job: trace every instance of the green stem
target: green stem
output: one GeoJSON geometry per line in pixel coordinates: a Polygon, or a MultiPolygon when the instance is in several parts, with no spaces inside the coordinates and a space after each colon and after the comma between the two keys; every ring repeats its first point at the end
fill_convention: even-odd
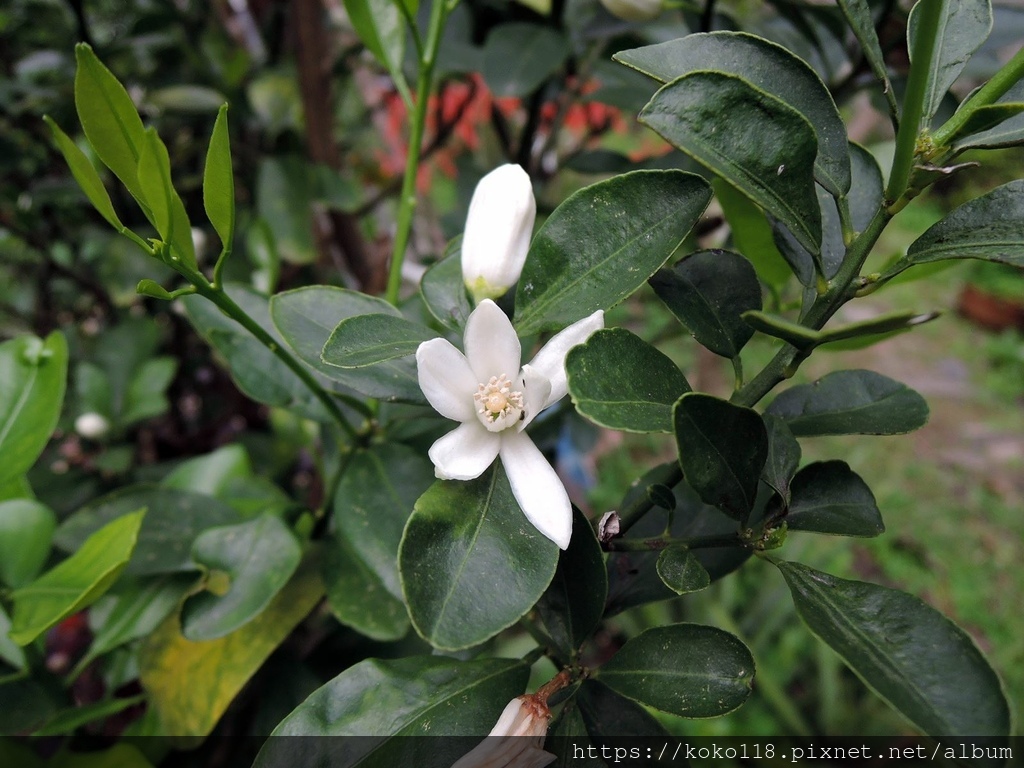
{"type": "Polygon", "coordinates": [[[984,85],[960,107],[956,113],[943,125],[934,132],[933,137],[936,146],[944,146],[963,126],[977,108],[994,103],[1024,76],[1024,48],[1022,48],[984,85]]]}
{"type": "Polygon", "coordinates": [[[904,96],[902,117],[897,134],[894,157],[885,198],[891,203],[897,201],[907,189],[915,158],[936,41],[945,3],[935,0],[919,4],[920,19],[913,46],[912,61],[904,96]]]}
{"type": "MultiPolygon", "coordinates": [[[[620,534],[624,534],[654,507],[654,503],[647,493],[640,493],[634,501],[624,509],[619,512],[619,528],[620,534]]],[[[660,478],[656,481],[672,488],[683,480],[683,473],[680,465],[676,462],[672,465],[668,474],[660,478]]],[[[617,539],[613,541],[621,541],[617,539]]]]}
{"type": "Polygon", "coordinates": [[[408,147],[408,154],[400,197],[395,236],[386,296],[388,302],[397,307],[401,282],[402,266],[410,237],[416,204],[416,180],[422,147],[429,98],[433,84],[433,74],[447,12],[447,0],[433,0],[427,35],[419,67],[415,105],[408,147]]]}

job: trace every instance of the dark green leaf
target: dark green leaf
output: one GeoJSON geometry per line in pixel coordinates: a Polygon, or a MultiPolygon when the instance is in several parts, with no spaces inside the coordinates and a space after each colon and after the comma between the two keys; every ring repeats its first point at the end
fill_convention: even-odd
{"type": "Polygon", "coordinates": [[[317,258],[310,218],[313,201],[313,193],[309,180],[311,169],[304,159],[294,156],[270,156],[261,161],[257,173],[256,193],[257,209],[260,217],[270,231],[273,248],[282,260],[296,264],[310,264],[317,258]]]}
{"type": "Polygon", "coordinates": [[[294,535],[279,518],[265,514],[257,518],[237,525],[208,529],[196,538],[191,551],[193,561],[214,573],[224,573],[230,577],[230,587],[226,593],[202,592],[186,600],[182,612],[182,635],[194,642],[224,637],[250,621],[262,612],[289,580],[301,561],[302,550],[294,535]]]}
{"type": "Polygon", "coordinates": [[[836,651],[866,684],[924,733],[935,737],[982,736],[1007,736],[1010,728],[1010,712],[997,677],[968,634],[915,596],[869,583],[839,579],[797,563],[781,562],[776,564],[788,583],[799,615],[815,635],[836,651]]]}
{"type": "Polygon", "coordinates": [[[406,30],[398,4],[392,0],[344,0],[345,9],[352,24],[364,45],[395,79],[404,82],[402,67],[405,46],[406,30]]]}
{"type": "Polygon", "coordinates": [[[231,480],[252,479],[253,471],[248,454],[242,444],[231,444],[222,447],[208,454],[191,458],[176,466],[161,482],[162,487],[219,497],[231,480]]]}
{"type": "Polygon", "coordinates": [[[784,420],[772,414],[765,414],[763,418],[768,433],[768,455],[760,477],[787,502],[790,496],[790,483],[799,465],[802,449],[784,420]]]}
{"type": "Polygon", "coordinates": [[[536,606],[549,635],[566,658],[575,658],[576,651],[588,638],[602,617],[607,593],[607,577],[603,554],[589,521],[579,510],[574,508],[572,535],[568,549],[560,555],[554,578],[536,606]]]}
{"type": "Polygon", "coordinates": [[[950,142],[960,146],[972,142],[960,141],[980,133],[985,132],[1024,112],[1024,103],[1007,102],[986,105],[973,110],[959,130],[950,137],[950,142]]]}
{"type": "Polygon", "coordinates": [[[483,52],[483,77],[491,92],[498,97],[522,97],[530,95],[561,67],[568,56],[570,47],[563,35],[550,27],[527,23],[506,23],[493,28],[487,38],[483,52]]]}
{"type": "Polygon", "coordinates": [[[791,268],[776,246],[771,227],[761,209],[730,184],[721,179],[714,179],[713,186],[717,199],[729,224],[733,243],[738,251],[750,261],[760,279],[770,286],[780,287],[792,274],[791,268]]]}
{"type": "Polygon", "coordinates": [[[663,83],[668,83],[691,72],[713,70],[742,78],[757,88],[777,98],[804,115],[814,128],[819,143],[815,163],[815,178],[835,196],[845,195],[850,188],[851,181],[846,129],[829,92],[819,76],[802,60],[780,45],[750,34],[725,31],[693,34],[672,41],[617,53],[613,58],[663,83]]]}
{"type": "Polygon", "coordinates": [[[222,105],[219,110],[208,149],[203,180],[203,197],[204,207],[208,218],[218,235],[225,250],[230,250],[232,246],[235,221],[234,183],[227,118],[227,105],[222,105]]]}
{"type": "Polygon", "coordinates": [[[11,640],[8,634],[12,625],[11,619],[5,611],[2,605],[0,605],[0,662],[4,662],[12,667],[17,671],[25,671],[29,666],[23,649],[17,644],[11,640]]]}
{"type": "Polygon", "coordinates": [[[425,304],[433,316],[446,327],[455,330],[462,330],[472,309],[464,284],[461,266],[461,236],[450,242],[442,259],[427,270],[421,279],[420,288],[425,304]]]}
{"type": "Polygon", "coordinates": [[[764,423],[757,412],[705,394],[689,393],[681,397],[674,409],[674,423],[680,462],[687,482],[700,496],[705,503],[712,504],[738,520],[744,520],[754,506],[759,476],[768,456],[768,438],[764,423]]]}
{"type": "Polygon", "coordinates": [[[839,535],[873,537],[883,533],[885,528],[873,495],[867,484],[842,460],[810,463],[798,472],[792,482],[792,498],[785,519],[789,530],[800,530],[839,535]]]}
{"type": "MultiPolygon", "coordinates": [[[[977,133],[967,134],[965,130],[959,134],[960,138],[952,142],[957,152],[973,148],[998,148],[1018,145],[1024,141],[1024,113],[1018,113],[1012,117],[1006,114],[1008,105],[1011,109],[1024,102],[1024,79],[1010,88],[996,104],[988,105],[976,111],[983,114],[977,120],[989,115],[999,116],[1006,115],[1006,119],[995,126],[977,133]]],[[[969,100],[963,104],[962,108],[969,108],[969,100]]],[[[969,124],[976,119],[972,114],[969,124]]]]}
{"type": "Polygon", "coordinates": [[[163,489],[155,486],[139,485],[120,489],[81,508],[61,524],[54,537],[55,545],[68,553],[79,548],[87,537],[107,523],[139,508],[147,508],[133,556],[126,572],[138,576],[195,570],[189,554],[193,541],[200,532],[212,527],[235,524],[243,518],[233,509],[210,497],[180,490],[163,489]]]}
{"type": "Polygon", "coordinates": [[[685,594],[702,590],[710,585],[710,576],[691,551],[683,547],[670,547],[661,551],[657,563],[657,571],[665,585],[678,594],[685,594]]]}
{"type": "Polygon", "coordinates": [[[640,121],[652,128],[668,141],[726,180],[787,226],[804,248],[813,253],[821,251],[821,218],[814,187],[813,168],[818,146],[814,129],[804,116],[778,99],[752,86],[741,78],[717,72],[695,72],[676,79],[659,90],[640,114],[640,121]]]}
{"type": "Polygon", "coordinates": [[[0,459],[0,486],[23,476],[32,466],[47,443],[58,421],[64,397],[68,362],[68,350],[63,336],[58,332],[52,332],[45,341],[33,336],[20,337],[0,344],[0,459]]]}
{"type": "Polygon", "coordinates": [[[889,435],[910,432],[924,425],[928,417],[928,405],[919,394],[902,384],[880,374],[865,370],[836,371],[811,384],[794,386],[777,396],[765,412],[782,418],[795,436],[807,436],[837,434],[870,434],[889,435]]]}
{"type": "Polygon", "coordinates": [[[865,57],[874,75],[881,85],[890,105],[890,111],[895,115],[897,111],[893,87],[889,79],[888,70],[875,27],[874,20],[868,0],[838,0],[838,5],[858,40],[865,57]]]}
{"type": "Polygon", "coordinates": [[[940,313],[934,312],[920,314],[913,312],[899,311],[881,315],[874,318],[824,330],[819,332],[819,344],[824,345],[824,349],[831,351],[857,349],[862,348],[910,330],[915,327],[939,318],[940,313]]]}
{"type": "Polygon", "coordinates": [[[52,537],[57,523],[56,516],[47,506],[30,499],[14,499],[0,502],[0,581],[10,587],[17,588],[25,585],[37,575],[45,563],[50,551],[52,537]]]}
{"type": "Polygon", "coordinates": [[[636,290],[672,255],[709,203],[711,195],[709,184],[698,176],[677,171],[636,171],[594,184],[571,195],[549,217],[534,238],[518,284],[515,324],[521,334],[560,328],[618,302],[636,290]]]}
{"type": "Polygon", "coordinates": [[[692,718],[720,716],[739,707],[750,694],[754,673],[754,662],[749,650],[735,636],[715,628],[692,624],[676,624],[647,630],[630,640],[595,674],[596,678],[615,691],[641,703],[669,713],[692,718]]]}
{"type": "MultiPolygon", "coordinates": [[[[19,735],[30,732],[45,723],[56,712],[56,706],[50,694],[43,685],[31,679],[22,679],[0,685],[0,710],[5,714],[0,720],[0,736],[19,735]]],[[[0,758],[5,756],[2,745],[0,747],[0,758]]],[[[21,768],[22,762],[16,763],[21,768]]]]}
{"type": "Polygon", "coordinates": [[[388,314],[381,313],[354,316],[341,321],[325,343],[321,357],[326,364],[344,368],[362,368],[414,354],[421,343],[439,336],[434,331],[417,323],[388,314]]]}
{"type": "Polygon", "coordinates": [[[136,543],[145,510],[140,510],[116,519],[91,535],[73,555],[45,573],[33,582],[15,591],[13,595],[14,608],[13,625],[10,634],[11,639],[20,645],[26,645],[63,619],[89,606],[112,586],[129,561],[136,543]]]}
{"type": "Polygon", "coordinates": [[[821,342],[822,336],[821,332],[779,316],[764,312],[754,310],[743,313],[742,318],[751,329],[784,341],[801,351],[811,350],[821,342]]]}
{"type": "Polygon", "coordinates": [[[714,353],[725,357],[734,358],[753,334],[753,330],[742,318],[743,312],[761,309],[761,290],[756,273],[751,263],[737,253],[721,250],[704,250],[688,256],[669,269],[663,269],[651,278],[650,283],[656,294],[687,328],[698,342],[714,353]]]}
{"type": "MultiPolygon", "coordinates": [[[[665,736],[667,732],[661,724],[644,709],[628,698],[623,697],[598,680],[588,679],[583,682],[577,697],[577,705],[587,731],[598,745],[603,745],[609,737],[621,736],[642,737],[665,736]]],[[[608,763],[601,762],[602,767],[608,763]]]]}
{"type": "MultiPolygon", "coordinates": [[[[73,733],[77,728],[112,716],[132,706],[137,706],[145,701],[144,693],[136,696],[114,698],[61,710],[48,719],[45,725],[33,731],[33,737],[54,736],[73,733]]],[[[103,764],[105,768],[141,768],[147,762],[115,763],[107,761],[103,764]]],[[[75,767],[88,768],[80,763],[74,763],[75,767]]]]}
{"type": "Polygon", "coordinates": [[[169,155],[167,149],[154,128],[150,128],[145,131],[139,150],[138,179],[146,201],[152,212],[155,227],[163,240],[173,251],[172,258],[179,259],[188,267],[196,268],[197,264],[190,223],[183,204],[173,185],[169,155]]]}
{"type": "Polygon", "coordinates": [[[406,527],[399,553],[399,569],[411,619],[417,632],[437,648],[449,650],[467,648],[480,643],[514,623],[534,605],[552,580],[558,560],[558,547],[534,528],[527,520],[514,497],[503,467],[497,462],[479,478],[469,481],[437,481],[418,501],[406,527]]]}
{"type": "Polygon", "coordinates": [[[380,577],[365,561],[358,550],[344,536],[332,536],[327,541],[328,550],[325,556],[323,575],[327,591],[328,602],[332,612],[340,622],[375,640],[382,641],[395,641],[404,637],[409,627],[409,617],[402,599],[391,594],[380,577]]]}
{"type": "Polygon", "coordinates": [[[672,406],[683,393],[690,391],[690,386],[677,366],[665,355],[625,329],[606,329],[597,331],[583,344],[572,348],[565,359],[570,393],[578,411],[596,423],[609,428],[635,432],[672,432],[672,406]],[[616,365],[608,364],[613,359],[616,365]]]}
{"type": "Polygon", "coordinates": [[[109,196],[97,171],[92,163],[73,141],[66,135],[54,121],[47,116],[43,117],[53,133],[55,142],[68,165],[75,179],[93,206],[112,227],[119,231],[124,228],[114,209],[109,196]]]}
{"type": "Polygon", "coordinates": [[[145,361],[133,374],[124,395],[119,423],[123,428],[143,420],[164,414],[170,406],[166,393],[177,372],[178,360],[172,357],[157,357],[145,361]]]}
{"type": "Polygon", "coordinates": [[[103,596],[92,608],[89,613],[90,628],[93,632],[93,641],[88,652],[90,658],[96,658],[124,644],[146,636],[153,632],[166,617],[179,606],[186,593],[195,583],[198,577],[194,574],[167,574],[143,579],[121,579],[112,591],[103,596]]]}

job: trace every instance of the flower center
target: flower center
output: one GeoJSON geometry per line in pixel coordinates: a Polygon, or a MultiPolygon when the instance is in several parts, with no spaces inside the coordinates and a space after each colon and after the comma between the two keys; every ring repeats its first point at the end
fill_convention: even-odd
{"type": "Polygon", "coordinates": [[[503,430],[515,424],[521,418],[523,410],[523,392],[512,390],[511,383],[506,375],[492,376],[486,384],[481,383],[473,397],[477,404],[477,415],[487,429],[495,432],[503,430]]]}

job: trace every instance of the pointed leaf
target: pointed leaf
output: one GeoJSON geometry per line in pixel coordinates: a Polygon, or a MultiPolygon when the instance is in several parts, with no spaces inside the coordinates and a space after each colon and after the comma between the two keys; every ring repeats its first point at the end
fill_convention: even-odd
{"type": "Polygon", "coordinates": [[[536,603],[552,579],[558,560],[558,546],[538,532],[527,520],[516,501],[503,468],[497,462],[475,481],[438,481],[419,499],[406,527],[399,550],[399,569],[411,619],[418,633],[438,649],[455,650],[479,644],[518,620],[536,603]]]}
{"type": "Polygon", "coordinates": [[[93,206],[110,225],[119,231],[124,228],[114,209],[109,196],[97,171],[85,154],[78,147],[60,128],[54,121],[45,115],[44,119],[51,129],[56,144],[68,165],[75,179],[93,206]]]}
{"type": "Polygon", "coordinates": [[[190,225],[183,203],[173,186],[169,156],[166,147],[152,127],[143,133],[138,168],[138,180],[154,218],[154,224],[163,241],[170,245],[176,258],[181,259],[187,266],[195,268],[197,263],[190,225]]]}
{"type": "Polygon", "coordinates": [[[838,0],[838,5],[859,42],[865,57],[874,75],[881,85],[893,115],[898,112],[892,84],[889,79],[887,66],[877,33],[870,5],[868,0],[838,0]]]}
{"type": "Polygon", "coordinates": [[[366,47],[397,81],[401,80],[404,86],[404,77],[402,70],[405,46],[406,31],[399,6],[392,0],[344,0],[344,5],[350,20],[360,39],[366,47]]]}
{"type": "Polygon", "coordinates": [[[754,673],[754,662],[749,650],[734,636],[716,628],[692,624],[676,624],[647,630],[630,640],[595,674],[595,678],[617,692],[640,703],[669,713],[691,718],[720,716],[739,707],[750,694],[754,673]]]}
{"type": "Polygon", "coordinates": [[[450,242],[442,259],[427,269],[421,279],[420,288],[425,304],[433,316],[446,327],[455,330],[462,330],[472,309],[463,280],[461,265],[461,235],[450,242]]]}
{"type": "Polygon", "coordinates": [[[885,528],[873,495],[867,484],[842,461],[828,461],[809,464],[798,472],[792,481],[792,498],[785,519],[789,530],[800,530],[839,535],[873,537],[883,533],[885,528]]]}
{"type": "MultiPolygon", "coordinates": [[[[1024,142],[1024,113],[1017,113],[994,126],[976,133],[968,134],[964,131],[959,139],[954,140],[954,148],[959,152],[973,148],[998,148],[1018,145],[1024,142]]],[[[1008,107],[1011,111],[1024,102],[1024,79],[1010,88],[997,103],[983,107],[977,110],[983,117],[988,114],[1005,115],[1008,107]]],[[[963,104],[963,108],[968,108],[969,101],[963,104]]]]}
{"type": "Polygon", "coordinates": [[[672,408],[677,399],[691,389],[683,374],[668,357],[625,329],[606,329],[597,331],[586,342],[571,349],[566,357],[566,369],[570,393],[578,411],[596,423],[609,428],[635,432],[672,432],[672,408]],[[612,360],[616,362],[612,367],[608,363],[612,360]]]}
{"type": "Polygon", "coordinates": [[[381,313],[355,316],[341,321],[325,343],[321,357],[326,364],[344,368],[361,368],[414,354],[422,342],[439,337],[431,329],[403,318],[381,313]]]}
{"type": "MultiPolygon", "coordinates": [[[[631,699],[621,696],[606,685],[597,680],[588,679],[583,682],[577,697],[577,705],[587,731],[598,745],[604,745],[610,737],[626,735],[633,737],[667,736],[665,728],[643,708],[634,703],[631,699]]],[[[608,763],[601,762],[602,767],[608,763]]]]}
{"type": "Polygon", "coordinates": [[[683,547],[669,547],[660,553],[657,563],[657,571],[665,585],[678,594],[685,594],[702,590],[710,585],[710,576],[691,551],[683,547]]]}
{"type": "Polygon", "coordinates": [[[678,171],[636,171],[594,184],[571,195],[551,214],[533,240],[517,289],[515,324],[520,334],[561,328],[600,309],[607,309],[635,291],[672,255],[709,203],[711,195],[709,184],[698,176],[678,171]]]}
{"type": "Polygon", "coordinates": [[[149,635],[163,622],[170,613],[179,607],[185,595],[197,580],[197,574],[169,574],[137,580],[122,578],[112,591],[103,596],[92,608],[89,613],[90,628],[93,633],[93,640],[88,652],[91,657],[98,657],[122,645],[149,635]]]}
{"type": "Polygon", "coordinates": [[[776,562],[787,582],[799,615],[816,636],[838,653],[866,684],[926,735],[951,737],[1007,736],[1010,728],[1010,712],[997,677],[968,634],[915,596],[869,583],[840,579],[796,563],[776,562]]]}
{"type": "Polygon", "coordinates": [[[681,397],[674,409],[675,430],[680,462],[687,482],[700,496],[705,503],[712,504],[738,520],[743,520],[753,508],[760,474],[768,454],[768,438],[764,423],[757,412],[705,394],[689,393],[681,397]]]}
{"type": "Polygon", "coordinates": [[[764,414],[763,419],[768,433],[768,455],[760,477],[787,502],[790,496],[790,484],[798,468],[801,456],[801,447],[784,420],[772,414],[764,414]]]}
{"type": "Polygon", "coordinates": [[[227,118],[227,105],[222,105],[219,110],[212,134],[207,154],[203,182],[203,202],[207,216],[216,231],[224,249],[230,250],[232,246],[235,221],[234,182],[227,118]]]}
{"type": "Polygon", "coordinates": [[[889,435],[910,432],[924,425],[928,418],[928,405],[919,394],[902,384],[880,374],[865,370],[836,371],[811,384],[794,386],[777,396],[765,411],[783,419],[794,435],[803,436],[838,434],[868,434],[889,435]]]}
{"type": "Polygon", "coordinates": [[[818,146],[814,129],[804,116],[778,99],[756,88],[741,78],[717,72],[695,72],[676,79],[659,90],[640,114],[640,121],[734,186],[787,226],[804,248],[813,253],[819,253],[821,240],[821,219],[813,182],[813,168],[818,146]]]}
{"type": "Polygon", "coordinates": [[[50,552],[51,541],[57,522],[55,514],[46,506],[32,499],[14,499],[0,502],[0,582],[14,588],[23,586],[35,578],[45,563],[50,552]]]}

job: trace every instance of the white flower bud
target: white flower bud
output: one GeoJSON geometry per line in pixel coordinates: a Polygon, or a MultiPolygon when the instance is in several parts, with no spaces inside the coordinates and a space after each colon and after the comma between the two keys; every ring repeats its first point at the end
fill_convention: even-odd
{"type": "Polygon", "coordinates": [[[87,412],[77,417],[74,424],[75,430],[79,435],[88,439],[99,439],[105,436],[110,428],[109,422],[103,415],[93,412],[87,412]]]}
{"type": "Polygon", "coordinates": [[[634,22],[642,22],[649,21],[657,17],[663,9],[662,0],[600,0],[603,6],[613,15],[624,20],[634,22]]]}
{"type": "Polygon", "coordinates": [[[481,179],[475,190],[470,204],[461,247],[461,258],[463,277],[466,286],[476,303],[489,298],[494,299],[504,294],[519,278],[530,244],[536,213],[536,206],[530,178],[519,165],[507,164],[492,171],[481,179]]]}
{"type": "Polygon", "coordinates": [[[546,696],[539,694],[523,695],[510,701],[486,739],[455,763],[451,768],[542,768],[555,760],[556,756],[546,752],[542,748],[550,719],[550,711],[546,703],[546,696]]]}

